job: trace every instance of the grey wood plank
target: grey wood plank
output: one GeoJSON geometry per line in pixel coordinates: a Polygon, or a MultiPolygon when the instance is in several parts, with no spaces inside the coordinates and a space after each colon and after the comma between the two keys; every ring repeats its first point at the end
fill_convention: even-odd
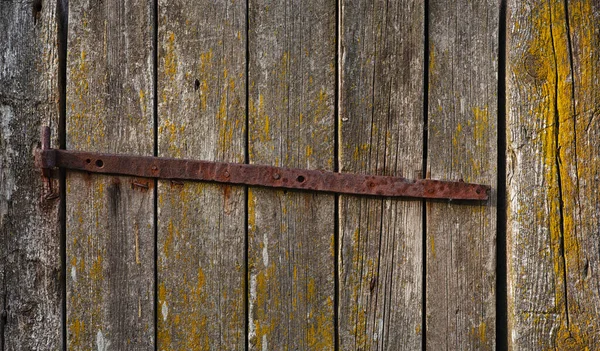
{"type": "MultiPolygon", "coordinates": [[[[158,181],[158,350],[245,350],[245,196],[243,187],[202,183],[158,181]]],[[[193,1],[161,1],[159,5],[158,110],[159,130],[158,136],[160,156],[243,163],[245,158],[246,99],[245,94],[246,70],[246,4],[242,1],[213,1],[200,4],[193,1]]]]}
{"type": "Polygon", "coordinates": [[[0,223],[0,350],[62,350],[61,315],[62,293],[60,282],[60,237],[58,181],[43,182],[40,172],[34,167],[33,156],[34,150],[39,144],[40,126],[51,126],[53,133],[52,147],[57,147],[59,111],[58,96],[58,23],[56,19],[57,1],[49,0],[42,3],[9,1],[0,1],[0,223]]]}
{"type": "MultiPolygon", "coordinates": [[[[488,184],[495,188],[497,176],[497,142],[498,34],[500,1],[430,1],[430,6],[428,143],[427,160],[428,174],[431,178],[488,184]]],[[[490,198],[486,203],[475,205],[427,202],[426,255],[426,346],[432,350],[490,350],[495,348],[496,242],[496,193],[492,192],[490,198]]]]}
{"type": "MultiPolygon", "coordinates": [[[[154,256],[153,181],[146,179],[67,173],[66,234],[67,266],[67,348],[75,350],[86,349],[125,349],[148,350],[154,348],[154,256]]],[[[89,1],[69,3],[69,21],[67,67],[67,149],[153,155],[153,82],[152,49],[153,27],[151,3],[137,0],[129,1],[106,0],[101,2],[89,1]]]]}
{"type": "MultiPolygon", "coordinates": [[[[340,132],[340,172],[391,175],[413,178],[422,175],[423,135],[424,4],[417,1],[341,1],[340,132]]],[[[347,350],[413,350],[422,348],[422,201],[413,201],[340,196],[339,281],[339,327],[340,349],[347,350]]]]}
{"type": "MultiPolygon", "coordinates": [[[[251,163],[301,168],[333,170],[334,166],[334,119],[336,31],[336,2],[331,0],[299,2],[253,0],[249,2],[249,152],[251,163]]],[[[249,346],[251,350],[304,349],[332,349],[334,344],[334,220],[334,196],[328,195],[266,189],[250,188],[248,205],[249,323],[249,346]]]]}
{"type": "Polygon", "coordinates": [[[598,158],[600,126],[596,120],[600,98],[597,87],[600,80],[600,4],[594,1],[535,1],[526,6],[509,0],[507,29],[507,128],[508,214],[509,344],[512,349],[530,350],[544,348],[579,350],[600,348],[599,306],[600,302],[598,267],[600,234],[598,181],[600,166],[598,158]]]}

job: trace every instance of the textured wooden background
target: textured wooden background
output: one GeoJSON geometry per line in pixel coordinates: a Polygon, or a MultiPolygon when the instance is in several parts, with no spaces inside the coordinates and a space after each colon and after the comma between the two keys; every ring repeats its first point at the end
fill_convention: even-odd
{"type": "Polygon", "coordinates": [[[337,350],[495,350],[594,350],[600,348],[600,5],[596,0],[472,1],[359,0],[269,1],[264,0],[172,1],[11,0],[0,2],[0,350],[337,350]],[[75,173],[71,172],[45,183],[32,163],[42,124],[53,128],[52,147],[352,172],[486,183],[495,189],[487,204],[473,204],[373,198],[75,173]]]}

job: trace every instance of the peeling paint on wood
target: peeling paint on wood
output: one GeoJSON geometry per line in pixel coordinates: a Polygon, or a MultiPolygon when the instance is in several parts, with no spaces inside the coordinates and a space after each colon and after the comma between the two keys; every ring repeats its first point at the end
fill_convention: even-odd
{"type": "MultiPolygon", "coordinates": [[[[245,222],[244,187],[236,186],[186,182],[175,184],[168,181],[158,181],[158,335],[157,346],[159,350],[245,350],[245,237],[245,222]]],[[[191,1],[160,1],[159,3],[158,60],[158,128],[159,156],[243,163],[245,156],[245,65],[246,53],[245,49],[246,3],[228,0],[199,3],[191,1]]]]}
{"type": "MultiPolygon", "coordinates": [[[[498,35],[500,0],[476,1],[430,1],[428,124],[427,172],[430,177],[484,183],[496,188],[497,164],[498,35]]],[[[496,310],[496,195],[493,191],[487,203],[476,206],[450,203],[427,203],[426,223],[426,282],[426,346],[435,350],[491,350],[495,348],[496,310]]]]}
{"type": "MultiPolygon", "coordinates": [[[[423,53],[424,5],[417,1],[376,2],[360,1],[341,1],[340,102],[340,171],[367,174],[393,175],[411,178],[417,177],[422,167],[423,143],[423,53]]],[[[344,350],[420,349],[422,336],[422,202],[340,196],[339,273],[339,346],[344,350]]]]}
{"type": "MultiPolygon", "coordinates": [[[[154,247],[153,190],[131,186],[139,180],[134,178],[68,173],[67,178],[66,250],[67,270],[75,273],[67,277],[67,347],[73,350],[154,349],[154,247]]],[[[69,6],[69,23],[67,65],[67,115],[66,119],[67,149],[151,155],[153,148],[153,126],[152,7],[150,3],[139,1],[72,2],[69,6]]]]}
{"type": "Polygon", "coordinates": [[[592,350],[600,348],[599,276],[597,272],[599,262],[600,218],[598,181],[600,172],[600,163],[598,159],[600,126],[597,122],[600,94],[597,88],[600,83],[600,3],[583,1],[537,1],[526,4],[509,0],[507,30],[507,99],[508,243],[509,341],[511,349],[545,349],[592,350]]]}

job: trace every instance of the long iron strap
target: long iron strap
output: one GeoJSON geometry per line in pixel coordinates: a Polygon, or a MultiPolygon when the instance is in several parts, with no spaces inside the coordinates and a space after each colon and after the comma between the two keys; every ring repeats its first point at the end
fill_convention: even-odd
{"type": "Polygon", "coordinates": [[[486,185],[426,179],[412,180],[399,177],[342,173],[327,171],[286,168],[263,165],[216,162],[182,159],[74,151],[49,148],[49,129],[42,131],[42,148],[37,151],[37,163],[47,177],[50,169],[61,168],[96,173],[122,175],[162,179],[203,181],[242,185],[303,190],[333,193],[393,197],[484,201],[488,199],[490,187],[486,185]]]}

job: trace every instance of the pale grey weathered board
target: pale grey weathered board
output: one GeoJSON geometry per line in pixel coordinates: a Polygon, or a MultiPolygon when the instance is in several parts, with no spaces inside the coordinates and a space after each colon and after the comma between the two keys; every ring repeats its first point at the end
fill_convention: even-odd
{"type": "MultiPolygon", "coordinates": [[[[147,179],[93,175],[69,172],[67,176],[66,202],[67,300],[67,346],[69,350],[152,349],[154,344],[154,269],[153,182],[147,179]]],[[[153,147],[153,124],[152,7],[150,3],[139,0],[129,1],[106,0],[101,2],[91,1],[73,2],[69,3],[69,21],[67,67],[67,114],[66,119],[67,149],[152,155],[153,147]]]]}
{"type": "MultiPolygon", "coordinates": [[[[440,1],[430,1],[429,66],[429,90],[427,167],[430,178],[487,184],[496,187],[497,169],[497,142],[498,34],[500,1],[440,1]]],[[[433,350],[492,350],[495,346],[496,310],[496,193],[492,192],[490,198],[486,203],[478,205],[427,202],[426,225],[427,258],[426,265],[426,347],[433,350]]]]}
{"type": "Polygon", "coordinates": [[[40,126],[44,125],[52,127],[54,138],[51,143],[57,148],[59,111],[58,100],[58,24],[56,20],[57,1],[49,0],[42,3],[14,1],[0,1],[0,350],[58,350],[62,348],[61,327],[61,313],[62,293],[60,285],[60,238],[58,180],[53,180],[50,187],[43,184],[40,172],[34,168],[33,153],[39,142],[40,126]]]}
{"type": "MultiPolygon", "coordinates": [[[[251,163],[302,168],[332,170],[334,166],[334,119],[336,31],[336,2],[332,0],[300,2],[252,0],[249,4],[249,107],[249,155],[251,163]]],[[[332,349],[334,344],[334,220],[334,195],[251,188],[248,198],[249,327],[249,344],[251,350],[308,349],[332,349]]]]}
{"type": "MultiPolygon", "coordinates": [[[[367,174],[393,175],[411,178],[419,177],[422,172],[423,136],[424,4],[418,1],[341,1],[340,43],[340,171],[367,174]]],[[[422,202],[347,196],[340,196],[339,273],[339,322],[340,350],[376,350],[421,349],[422,335],[422,202]]]]}
{"type": "MultiPolygon", "coordinates": [[[[159,350],[245,350],[245,196],[243,187],[200,183],[159,181],[158,190],[158,333],[157,346],[159,350]]],[[[200,5],[193,1],[160,1],[159,6],[158,54],[158,156],[243,163],[245,158],[246,68],[246,4],[242,1],[209,1],[200,5]]]]}
{"type": "Polygon", "coordinates": [[[600,348],[600,277],[598,270],[600,259],[600,197],[598,188],[600,173],[600,125],[598,121],[600,97],[600,5],[597,1],[533,1],[526,5],[516,1],[508,1],[507,40],[507,145],[508,239],[509,346],[513,349],[595,350],[600,348]]]}

